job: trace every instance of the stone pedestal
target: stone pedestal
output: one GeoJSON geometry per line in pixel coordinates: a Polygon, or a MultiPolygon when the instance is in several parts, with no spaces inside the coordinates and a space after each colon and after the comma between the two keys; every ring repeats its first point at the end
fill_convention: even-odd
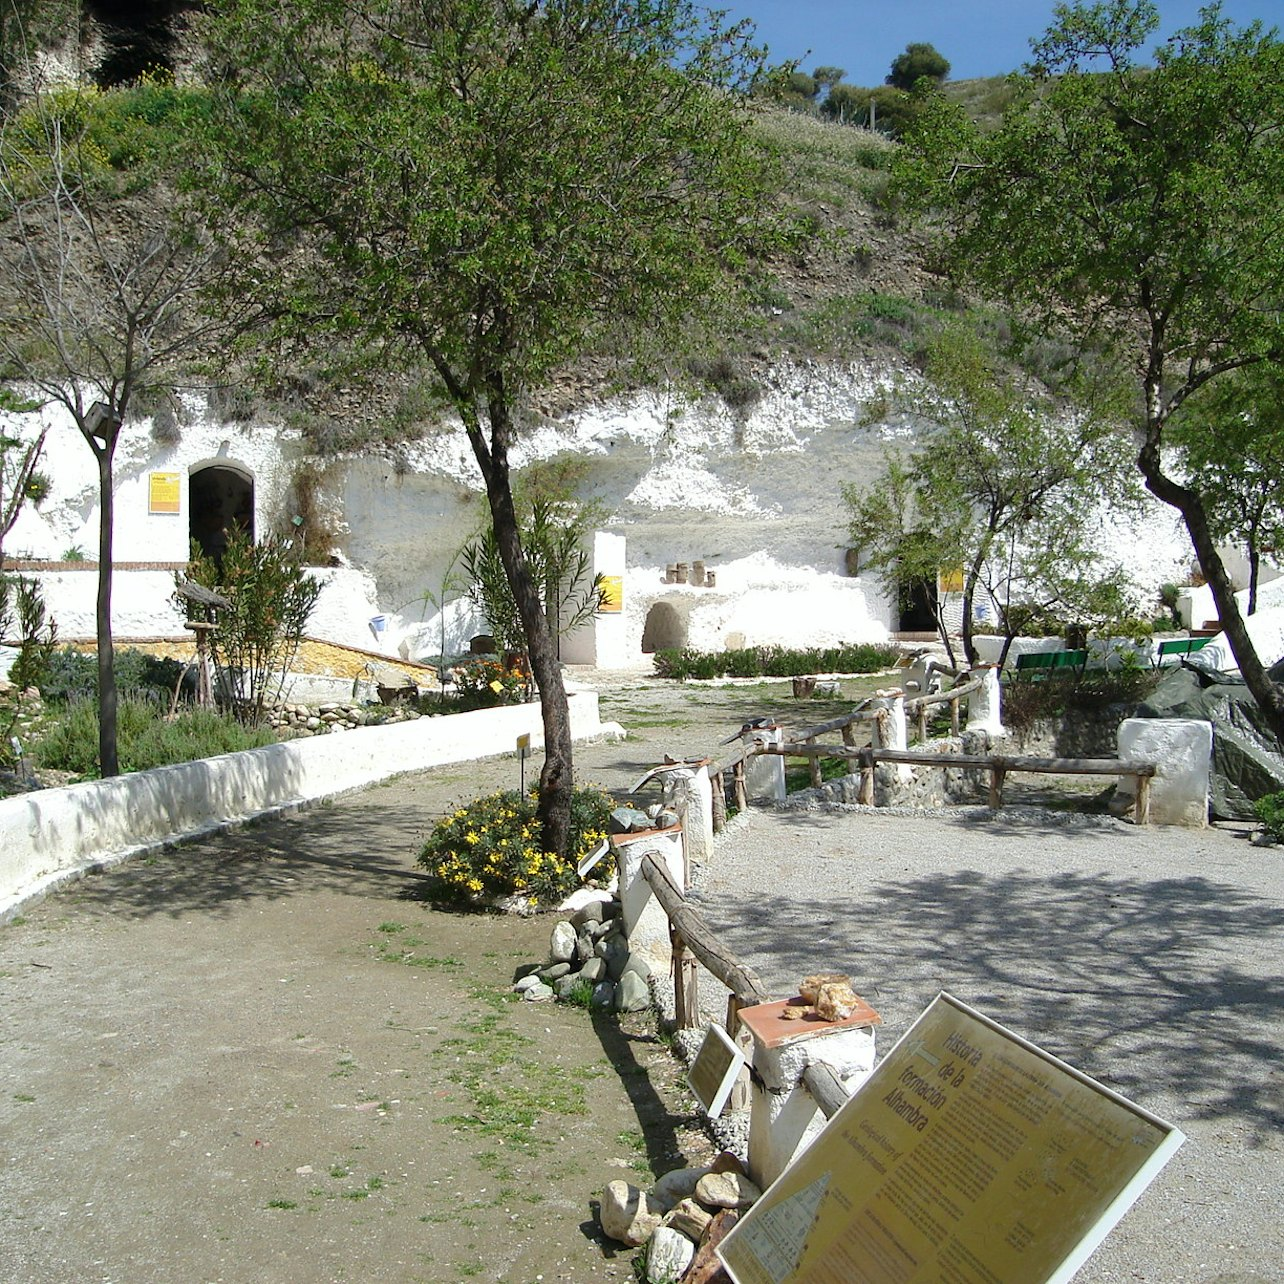
{"type": "Polygon", "coordinates": [[[663,971],[670,959],[668,919],[641,873],[642,857],[653,852],[679,888],[686,887],[681,827],[675,826],[670,829],[614,836],[611,841],[616,855],[622,918],[631,950],[642,953],[663,971]]]}
{"type": "Polygon", "coordinates": [[[869,1010],[844,1022],[828,1023],[816,1021],[781,1023],[776,1015],[783,1004],[774,1003],[741,1010],[740,1018],[752,1036],[753,1085],[751,1094],[748,1157],[749,1176],[765,1190],[822,1129],[826,1120],[803,1083],[803,1075],[809,1066],[820,1062],[831,1067],[851,1094],[868,1077],[875,1064],[875,1035],[869,1010]],[[798,1032],[781,1034],[781,1024],[793,1026],[798,1032]]]}
{"type": "Polygon", "coordinates": [[[683,841],[687,878],[685,885],[689,885],[691,868],[695,864],[708,862],[712,859],[714,842],[713,825],[713,799],[712,786],[707,767],[703,766],[690,770],[687,776],[676,783],[675,797],[682,826],[683,841]]]}
{"type": "MultiPolygon", "coordinates": [[[[785,774],[785,759],[779,755],[757,755],[746,760],[746,788],[748,800],[775,803],[783,803],[786,797],[785,774]]],[[[784,734],[782,728],[770,726],[745,732],[743,739],[750,743],[754,742],[770,745],[779,745],[784,743],[784,734]]]]}
{"type": "MultiPolygon", "coordinates": [[[[1149,823],[1204,828],[1208,823],[1213,724],[1199,719],[1125,719],[1118,730],[1118,757],[1126,761],[1156,763],[1157,771],[1150,784],[1149,801],[1149,823]]],[[[1121,775],[1116,797],[1132,798],[1135,793],[1135,778],[1121,775]]]]}

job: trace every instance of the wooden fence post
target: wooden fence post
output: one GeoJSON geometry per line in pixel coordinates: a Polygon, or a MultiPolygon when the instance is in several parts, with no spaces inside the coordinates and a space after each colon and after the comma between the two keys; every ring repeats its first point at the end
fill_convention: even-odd
{"type": "Polygon", "coordinates": [[[696,1028],[700,1023],[698,992],[698,962],[688,951],[682,934],[670,924],[670,934],[675,995],[675,1022],[678,1029],[696,1028]]]}
{"type": "Polygon", "coordinates": [[[712,783],[713,828],[715,834],[722,832],[727,823],[725,781],[722,771],[718,771],[713,774],[712,783]]]}
{"type": "Polygon", "coordinates": [[[860,766],[861,778],[858,798],[861,804],[867,806],[873,806],[875,797],[874,780],[875,765],[872,752],[867,751],[860,756],[860,766]]]}
{"type": "Polygon", "coordinates": [[[746,774],[744,759],[735,762],[733,769],[733,784],[736,807],[738,811],[744,811],[747,807],[747,797],[746,774]]]}
{"type": "Polygon", "coordinates": [[[1002,805],[1002,793],[1004,781],[1006,774],[1006,767],[996,762],[991,765],[990,775],[989,804],[991,809],[998,810],[1002,805]]]}

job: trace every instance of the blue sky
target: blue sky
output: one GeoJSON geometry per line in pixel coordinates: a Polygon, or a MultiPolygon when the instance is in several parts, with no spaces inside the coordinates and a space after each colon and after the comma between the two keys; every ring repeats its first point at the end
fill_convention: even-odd
{"type": "MultiPolygon", "coordinates": [[[[747,17],[756,21],[759,39],[769,45],[774,62],[801,58],[804,71],[823,64],[845,68],[848,82],[865,86],[883,83],[894,57],[910,42],[930,42],[951,62],[951,80],[1007,74],[1029,59],[1029,38],[1041,35],[1051,22],[1054,0],[888,0],[709,0],[710,7],[727,9],[736,18],[747,17]]],[[[1239,25],[1257,19],[1284,32],[1284,0],[1225,0],[1223,14],[1239,25]]],[[[1162,20],[1161,38],[1196,20],[1201,0],[1157,0],[1162,20]]]]}

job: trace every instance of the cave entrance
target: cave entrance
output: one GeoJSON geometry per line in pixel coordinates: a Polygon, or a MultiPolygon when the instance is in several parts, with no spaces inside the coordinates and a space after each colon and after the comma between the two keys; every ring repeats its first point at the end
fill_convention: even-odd
{"type": "Polygon", "coordinates": [[[204,555],[220,563],[229,532],[241,530],[253,541],[255,537],[254,518],[254,479],[249,470],[223,463],[193,469],[189,479],[189,525],[190,537],[204,555]]]}
{"type": "Polygon", "coordinates": [[[902,632],[935,632],[938,628],[938,592],[935,577],[922,577],[903,585],[900,592],[898,629],[902,632]]]}
{"type": "Polygon", "coordinates": [[[688,631],[685,615],[670,602],[659,601],[652,606],[647,615],[642,636],[641,649],[643,653],[653,653],[658,650],[669,649],[681,649],[687,645],[688,631]]]}

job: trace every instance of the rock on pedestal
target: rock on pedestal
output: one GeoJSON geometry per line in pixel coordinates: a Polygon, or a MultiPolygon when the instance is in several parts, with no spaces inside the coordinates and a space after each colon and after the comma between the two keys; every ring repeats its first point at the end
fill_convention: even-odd
{"type": "Polygon", "coordinates": [[[972,670],[971,677],[982,679],[981,689],[968,696],[968,720],[965,729],[970,732],[984,731],[994,738],[1006,736],[1007,732],[1002,723],[1001,710],[1001,687],[997,665],[981,665],[972,670]]]}

